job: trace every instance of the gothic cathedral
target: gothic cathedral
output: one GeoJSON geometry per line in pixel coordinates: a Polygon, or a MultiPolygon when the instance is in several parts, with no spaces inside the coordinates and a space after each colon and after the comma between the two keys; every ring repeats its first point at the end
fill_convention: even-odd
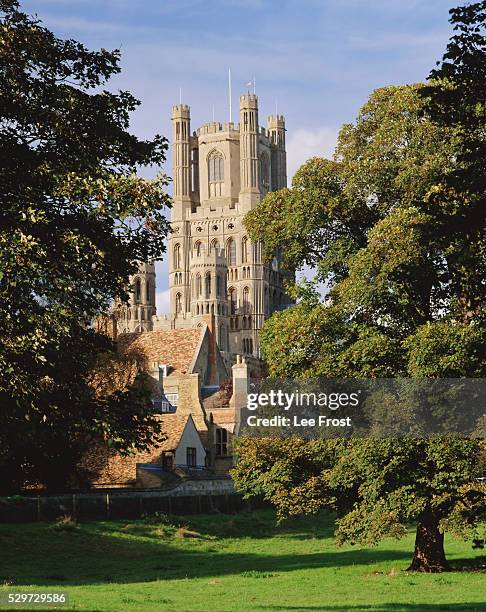
{"type": "Polygon", "coordinates": [[[155,269],[152,263],[141,264],[139,273],[132,278],[131,303],[123,312],[119,325],[120,332],[136,332],[193,327],[208,322],[214,330],[219,348],[228,364],[234,362],[236,355],[246,355],[251,361],[259,359],[258,333],[267,317],[291,303],[283,284],[285,276],[279,269],[278,257],[269,262],[262,262],[261,244],[253,242],[247,237],[243,221],[245,215],[268,192],[287,187],[284,116],[269,116],[266,129],[258,125],[258,96],[248,93],[240,97],[240,124],[211,122],[191,133],[190,108],[182,104],[172,107],[173,135],[173,208],[171,212],[171,231],[168,242],[169,268],[170,314],[155,317],[155,269]]]}

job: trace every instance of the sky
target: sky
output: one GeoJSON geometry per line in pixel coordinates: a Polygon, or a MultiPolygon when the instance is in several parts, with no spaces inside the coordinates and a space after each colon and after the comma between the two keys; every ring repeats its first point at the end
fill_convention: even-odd
{"type": "MultiPolygon", "coordinates": [[[[238,107],[239,94],[245,92],[247,83],[255,78],[261,124],[265,126],[267,115],[277,112],[286,116],[289,181],[302,162],[315,155],[331,157],[340,126],[353,120],[371,92],[378,87],[423,81],[444,52],[451,30],[448,20],[449,8],[462,2],[455,0],[20,0],[24,11],[35,14],[59,36],[79,40],[90,48],[121,49],[121,72],[109,84],[109,90],[128,90],[143,103],[132,115],[131,130],[141,138],[150,138],[156,133],[171,137],[170,113],[182,90],[182,102],[191,106],[191,128],[195,129],[213,118],[222,122],[228,120],[228,67],[232,72],[233,118],[238,107]]],[[[160,314],[168,311],[167,261],[157,263],[157,309],[160,314]]],[[[163,170],[171,175],[170,156],[163,170]]],[[[153,176],[158,169],[147,169],[146,176],[153,176]]]]}

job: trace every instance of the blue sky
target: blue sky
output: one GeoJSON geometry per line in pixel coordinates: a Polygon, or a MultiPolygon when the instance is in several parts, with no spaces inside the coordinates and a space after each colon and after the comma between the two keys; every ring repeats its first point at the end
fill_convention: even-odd
{"type": "MultiPolygon", "coordinates": [[[[260,122],[265,125],[267,115],[277,111],[286,115],[289,178],[302,162],[314,155],[331,155],[339,128],[343,123],[352,121],[372,90],[385,85],[423,81],[436,61],[442,56],[451,31],[447,11],[461,0],[71,0],[21,0],[23,9],[38,16],[60,36],[78,39],[91,48],[120,48],[122,53],[122,73],[111,81],[110,89],[129,89],[143,104],[133,115],[132,130],[141,137],[150,138],[155,132],[170,136],[170,108],[178,100],[181,87],[183,102],[190,105],[193,128],[212,120],[213,106],[216,120],[225,121],[228,115],[227,74],[231,66],[233,86],[233,109],[237,108],[238,95],[245,90],[245,84],[254,77],[259,98],[260,122]]],[[[158,311],[166,311],[166,263],[158,264],[158,311]]]]}

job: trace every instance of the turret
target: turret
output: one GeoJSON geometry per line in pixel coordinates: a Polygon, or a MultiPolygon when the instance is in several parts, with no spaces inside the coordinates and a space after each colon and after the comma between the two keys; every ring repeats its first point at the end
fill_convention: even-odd
{"type": "Polygon", "coordinates": [[[173,107],[172,112],[173,134],[173,169],[174,199],[190,199],[191,189],[191,177],[190,140],[190,108],[186,105],[181,104],[173,107]]]}
{"type": "Polygon", "coordinates": [[[116,307],[116,316],[118,320],[118,333],[133,332],[151,331],[153,325],[152,318],[156,313],[156,282],[155,267],[153,262],[145,262],[140,264],[137,272],[130,277],[129,300],[128,304],[119,303],[116,307]]]}
{"type": "Polygon", "coordinates": [[[248,93],[240,96],[240,174],[241,178],[240,201],[243,205],[243,209],[250,209],[260,198],[259,186],[258,139],[259,128],[258,119],[258,99],[256,95],[248,93]]]}
{"type": "Polygon", "coordinates": [[[276,190],[281,189],[287,186],[286,164],[285,125],[285,120],[283,115],[277,115],[275,116],[269,116],[267,122],[267,129],[272,146],[272,190],[276,190]]]}

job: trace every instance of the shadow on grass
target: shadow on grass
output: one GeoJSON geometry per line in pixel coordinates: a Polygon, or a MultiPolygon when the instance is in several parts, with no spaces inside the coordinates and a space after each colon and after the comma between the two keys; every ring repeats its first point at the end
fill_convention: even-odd
{"type": "Polygon", "coordinates": [[[323,512],[317,515],[296,517],[277,524],[274,511],[269,510],[254,512],[243,512],[232,515],[217,514],[201,516],[179,517],[173,517],[177,521],[185,523],[210,536],[230,538],[246,538],[259,539],[274,536],[284,536],[288,539],[307,540],[312,537],[327,538],[334,538],[335,516],[328,512],[323,512]]]}
{"type": "Polygon", "coordinates": [[[118,523],[84,524],[71,531],[57,531],[47,524],[24,526],[9,533],[0,532],[0,545],[3,550],[0,560],[0,582],[10,583],[14,586],[29,585],[43,586],[58,585],[67,586],[115,583],[148,582],[159,580],[211,577],[245,573],[274,573],[334,566],[365,565],[387,561],[409,560],[410,553],[393,550],[359,550],[322,552],[323,541],[316,541],[316,552],[303,554],[267,554],[263,551],[247,552],[225,552],[225,543],[210,539],[206,535],[191,542],[179,540],[176,536],[163,537],[157,534],[158,526],[139,523],[128,523],[125,528],[118,523]]]}

